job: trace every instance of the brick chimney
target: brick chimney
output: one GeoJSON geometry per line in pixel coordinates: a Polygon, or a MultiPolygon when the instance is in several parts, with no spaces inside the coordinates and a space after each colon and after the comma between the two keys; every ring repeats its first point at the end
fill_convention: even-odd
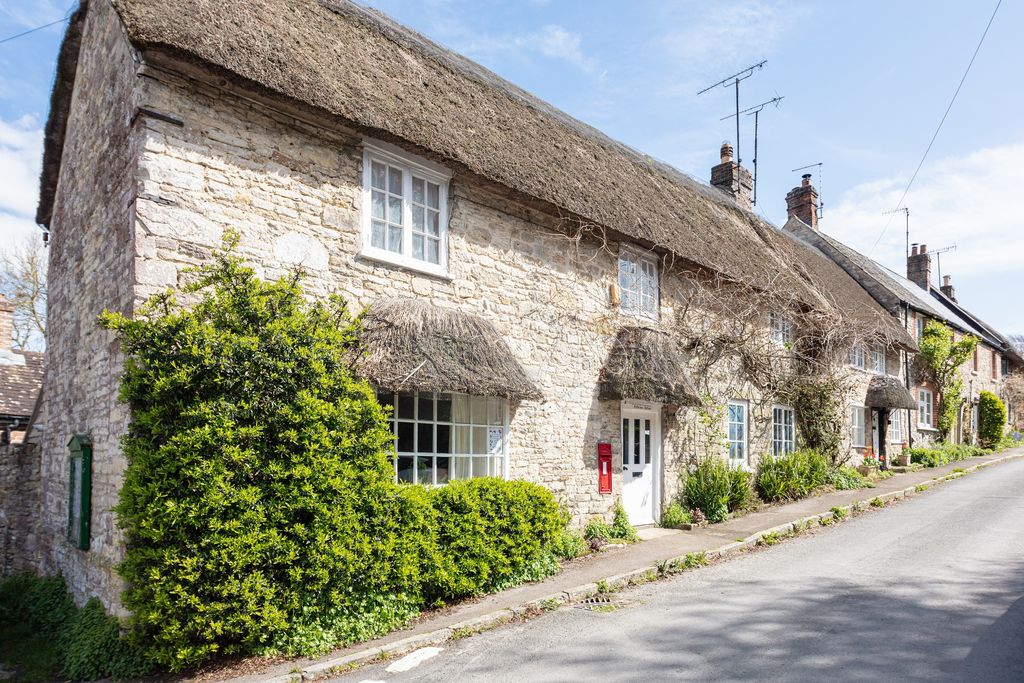
{"type": "Polygon", "coordinates": [[[930,292],[931,286],[931,254],[927,252],[927,245],[921,244],[920,249],[916,243],[912,245],[911,254],[908,258],[907,263],[907,278],[915,283],[926,291],[930,292]]]}
{"type": "Polygon", "coordinates": [[[791,190],[786,196],[788,218],[796,217],[813,229],[818,229],[817,209],[818,205],[818,192],[810,182],[811,174],[803,174],[801,185],[791,190]]]}
{"type": "Polygon", "coordinates": [[[955,289],[951,282],[951,276],[945,275],[943,278],[943,283],[940,288],[941,291],[944,295],[955,303],[957,302],[955,294],[955,289]]]}
{"type": "Polygon", "coordinates": [[[711,171],[711,184],[723,192],[734,198],[740,206],[749,210],[751,206],[751,195],[753,186],[752,177],[749,171],[741,166],[733,160],[733,146],[726,140],[722,145],[720,151],[721,163],[713,167],[711,171]]]}
{"type": "Polygon", "coordinates": [[[0,354],[11,353],[13,346],[13,341],[14,329],[13,322],[14,306],[8,302],[5,296],[0,293],[0,354]]]}

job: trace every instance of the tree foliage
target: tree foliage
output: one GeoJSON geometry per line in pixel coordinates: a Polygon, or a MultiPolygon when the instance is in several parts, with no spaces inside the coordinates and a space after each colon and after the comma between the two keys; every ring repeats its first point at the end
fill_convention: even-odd
{"type": "Polygon", "coordinates": [[[973,354],[977,346],[978,340],[974,335],[968,335],[958,341],[954,341],[954,335],[949,327],[937,321],[932,320],[927,323],[919,343],[919,352],[916,357],[916,362],[923,376],[934,384],[939,396],[938,427],[942,439],[946,439],[956,421],[957,415],[966,400],[963,396],[963,383],[958,370],[973,354]]]}
{"type": "Polygon", "coordinates": [[[47,293],[47,255],[41,239],[35,237],[27,239],[0,257],[0,292],[14,308],[13,324],[14,328],[14,346],[23,349],[37,349],[45,346],[47,293]]]}

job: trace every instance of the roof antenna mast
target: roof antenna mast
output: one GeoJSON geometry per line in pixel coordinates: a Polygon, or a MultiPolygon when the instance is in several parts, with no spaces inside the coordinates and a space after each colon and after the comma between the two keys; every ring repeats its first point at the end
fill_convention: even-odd
{"type": "Polygon", "coordinates": [[[819,198],[817,210],[817,216],[820,221],[823,217],[823,209],[824,203],[822,198],[823,196],[823,176],[822,172],[823,162],[818,162],[791,170],[791,172],[797,172],[817,167],[818,171],[818,192],[819,198]]]}
{"type": "Polygon", "coordinates": [[[910,254],[909,221],[910,212],[908,207],[902,207],[884,212],[883,215],[888,215],[900,212],[903,212],[905,215],[906,257],[909,258],[910,254]]]}
{"type": "Polygon", "coordinates": [[[739,101],[739,85],[741,81],[746,79],[753,75],[755,71],[761,69],[767,60],[762,61],[734,74],[723,79],[705,88],[697,93],[697,95],[703,94],[719,86],[726,87],[733,85],[735,89],[735,106],[736,126],[736,139],[735,143],[736,163],[740,164],[742,160],[740,156],[740,123],[739,116],[740,112],[739,101]]]}
{"type": "Polygon", "coordinates": [[[777,95],[770,100],[730,115],[721,118],[722,122],[723,121],[736,115],[738,121],[738,115],[745,114],[754,116],[754,147],[753,170],[753,197],[752,204],[756,206],[757,202],[758,134],[758,128],[759,114],[764,107],[770,104],[774,104],[778,108],[779,103],[785,97],[777,95]]]}
{"type": "Polygon", "coordinates": [[[942,280],[941,259],[941,254],[944,253],[955,251],[958,246],[954,243],[953,245],[931,251],[931,253],[936,256],[938,275],[938,280],[941,284],[942,280]]]}

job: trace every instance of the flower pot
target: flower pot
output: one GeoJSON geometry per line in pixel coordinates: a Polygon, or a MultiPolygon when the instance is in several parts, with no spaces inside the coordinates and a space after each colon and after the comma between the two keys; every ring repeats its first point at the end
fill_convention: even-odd
{"type": "Polygon", "coordinates": [[[856,470],[863,476],[870,476],[878,471],[878,467],[876,466],[859,465],[856,470]]]}
{"type": "Polygon", "coordinates": [[[684,523],[677,527],[681,530],[685,530],[687,531],[708,526],[707,520],[702,522],[690,523],[684,523]]]}

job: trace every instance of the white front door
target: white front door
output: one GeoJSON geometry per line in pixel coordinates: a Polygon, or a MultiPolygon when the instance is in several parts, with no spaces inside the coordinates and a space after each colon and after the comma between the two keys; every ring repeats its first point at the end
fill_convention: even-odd
{"type": "Polygon", "coordinates": [[[660,464],[660,411],[655,408],[624,407],[622,411],[622,502],[632,525],[643,525],[655,523],[658,510],[658,468],[660,464]]]}

